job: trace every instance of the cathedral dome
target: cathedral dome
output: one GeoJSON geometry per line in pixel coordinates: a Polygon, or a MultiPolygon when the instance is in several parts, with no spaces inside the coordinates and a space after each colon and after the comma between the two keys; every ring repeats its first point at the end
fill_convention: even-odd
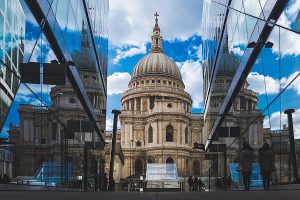
{"type": "Polygon", "coordinates": [[[218,68],[218,73],[223,74],[235,74],[237,69],[239,65],[239,60],[233,53],[225,52],[227,51],[224,51],[220,52],[220,54],[218,68]]]}
{"type": "Polygon", "coordinates": [[[177,79],[182,82],[182,79],[180,71],[178,67],[173,60],[163,53],[162,42],[162,37],[160,33],[160,29],[158,25],[158,21],[157,17],[158,15],[156,12],[155,24],[151,38],[151,46],[150,53],[146,55],[142,58],[139,61],[136,65],[133,71],[132,78],[134,79],[138,77],[144,76],[155,75],[165,76],[177,79]]]}
{"type": "Polygon", "coordinates": [[[182,80],[181,74],[179,69],[178,67],[172,59],[167,56],[162,52],[150,52],[150,53],[146,55],[142,58],[140,60],[136,65],[134,69],[132,74],[133,78],[150,75],[158,75],[167,76],[181,80],[182,80]]]}

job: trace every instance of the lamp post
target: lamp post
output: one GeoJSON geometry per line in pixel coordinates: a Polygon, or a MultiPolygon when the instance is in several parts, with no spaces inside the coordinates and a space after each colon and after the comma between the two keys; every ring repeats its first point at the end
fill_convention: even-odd
{"type": "MultiPolygon", "coordinates": [[[[121,111],[117,110],[112,110],[112,112],[114,115],[113,129],[112,142],[111,153],[110,164],[109,179],[110,183],[112,183],[114,178],[113,179],[114,162],[115,149],[116,143],[117,127],[118,119],[118,115],[122,114],[121,113],[121,111]]],[[[112,189],[114,189],[114,186],[111,186],[113,187],[109,187],[112,189]]]]}
{"type": "Polygon", "coordinates": [[[294,182],[298,182],[298,174],[297,161],[295,148],[294,137],[293,123],[292,114],[296,111],[293,109],[288,109],[283,112],[286,114],[287,114],[288,118],[289,137],[290,145],[291,156],[291,160],[293,168],[294,182]]]}

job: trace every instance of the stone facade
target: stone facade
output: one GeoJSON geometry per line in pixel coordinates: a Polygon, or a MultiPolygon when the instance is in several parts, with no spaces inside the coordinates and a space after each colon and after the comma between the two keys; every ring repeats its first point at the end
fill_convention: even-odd
{"type": "Polygon", "coordinates": [[[123,177],[127,177],[131,175],[145,175],[146,167],[146,163],[176,163],[179,176],[202,175],[202,162],[204,158],[204,154],[194,149],[194,143],[203,143],[202,133],[203,119],[201,115],[193,115],[191,112],[192,100],[190,94],[184,91],[185,87],[181,77],[180,71],[176,64],[168,57],[163,53],[162,40],[157,18],[154,25],[152,39],[152,46],[149,53],[140,60],[135,67],[132,78],[128,85],[129,89],[123,93],[121,100],[122,104],[122,114],[120,115],[121,127],[121,145],[124,152],[125,160],[123,171],[123,177]]]}

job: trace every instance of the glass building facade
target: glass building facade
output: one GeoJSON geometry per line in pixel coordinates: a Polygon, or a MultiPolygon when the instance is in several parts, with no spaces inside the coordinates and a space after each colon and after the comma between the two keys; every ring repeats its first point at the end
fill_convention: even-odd
{"type": "Polygon", "coordinates": [[[36,180],[28,180],[42,185],[47,182],[54,181],[56,186],[65,187],[86,187],[87,179],[95,185],[99,176],[104,174],[105,140],[104,135],[106,124],[107,75],[108,53],[108,19],[109,5],[108,0],[13,0],[0,0],[0,9],[0,105],[1,115],[0,120],[1,142],[6,139],[9,146],[0,147],[12,152],[14,156],[9,177],[13,178],[27,176],[33,177],[46,164],[50,166],[55,164],[56,168],[55,180],[43,180],[43,174],[36,180]],[[35,82],[25,82],[19,69],[31,65],[30,63],[38,63],[40,80],[35,82]],[[58,84],[52,82],[61,72],[65,72],[66,82],[58,84]],[[54,66],[57,71],[50,68],[54,66]],[[29,65],[21,65],[22,62],[29,65]]]}
{"type": "MultiPolygon", "coordinates": [[[[294,137],[296,141],[300,138],[298,119],[300,109],[298,88],[299,76],[299,68],[298,64],[300,58],[298,49],[293,41],[300,40],[299,29],[299,10],[296,1],[258,0],[224,0],[210,1],[206,0],[203,5],[202,30],[203,45],[202,50],[204,61],[203,65],[204,91],[204,135],[208,152],[216,154],[218,159],[208,160],[208,166],[212,166],[218,176],[230,175],[228,169],[229,163],[239,162],[239,154],[244,142],[248,142],[256,152],[266,142],[275,147],[277,152],[275,156],[276,174],[275,180],[279,182],[289,182],[296,178],[291,172],[288,178],[288,173],[295,166],[299,172],[299,159],[293,163],[292,152],[280,151],[281,146],[289,145],[288,129],[290,125],[284,112],[288,109],[294,109],[294,137]],[[227,152],[226,165],[224,165],[224,151],[227,152]],[[276,137],[276,145],[274,142],[276,137]]],[[[297,151],[295,156],[299,158],[297,151]]]]}
{"type": "Polygon", "coordinates": [[[19,1],[17,0],[9,1],[11,0],[1,0],[0,3],[0,89],[0,130],[3,125],[10,107],[17,92],[19,85],[20,81],[18,77],[19,75],[19,63],[23,63],[24,51],[25,25],[25,14],[19,1]]]}

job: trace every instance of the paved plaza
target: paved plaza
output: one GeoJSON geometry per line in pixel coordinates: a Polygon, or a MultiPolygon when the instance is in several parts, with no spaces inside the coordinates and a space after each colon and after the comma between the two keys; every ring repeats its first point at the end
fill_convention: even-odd
{"type": "Polygon", "coordinates": [[[211,200],[272,200],[282,200],[287,198],[290,200],[299,199],[300,195],[300,184],[287,185],[273,186],[272,190],[267,192],[263,191],[258,188],[252,188],[252,191],[246,191],[248,192],[234,190],[228,191],[197,192],[86,192],[67,189],[68,191],[62,188],[55,192],[58,188],[51,188],[27,186],[22,185],[18,186],[9,184],[10,185],[0,185],[0,193],[1,199],[10,200],[15,200],[19,199],[26,200],[40,199],[45,200],[78,200],[97,200],[101,199],[106,200],[177,200],[194,200],[198,199],[211,200]]]}
{"type": "Polygon", "coordinates": [[[286,198],[291,199],[299,199],[300,194],[300,190],[292,190],[288,191],[284,190],[278,191],[267,191],[269,192],[257,191],[244,192],[240,191],[220,192],[182,192],[184,193],[176,192],[164,192],[156,193],[122,192],[65,192],[43,191],[4,191],[0,192],[1,199],[10,200],[14,200],[18,199],[27,200],[39,199],[48,200],[57,200],[61,199],[66,200],[84,200],[82,199],[91,200],[97,200],[101,199],[106,200],[170,200],[182,200],[180,199],[189,200],[203,199],[206,200],[264,200],[270,199],[275,200],[281,200],[286,198]]]}

